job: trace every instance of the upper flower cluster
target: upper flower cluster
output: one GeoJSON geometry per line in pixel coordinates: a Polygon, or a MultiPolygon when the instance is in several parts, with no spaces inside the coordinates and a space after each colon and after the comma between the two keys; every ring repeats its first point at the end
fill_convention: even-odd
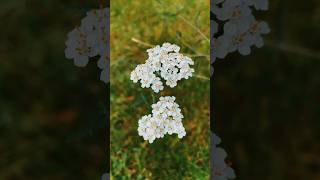
{"type": "Polygon", "coordinates": [[[174,102],[176,101],[174,96],[164,96],[166,97],[161,97],[157,103],[152,105],[152,114],[146,115],[141,118],[138,123],[139,125],[138,130],[138,134],[144,138],[144,140],[148,140],[150,144],[157,138],[163,138],[165,134],[178,134],[179,139],[186,135],[185,129],[182,123],[183,116],[180,109],[178,104],[174,102]]]}
{"type": "Polygon", "coordinates": [[[166,81],[166,85],[172,88],[176,86],[178,81],[182,79],[187,79],[192,76],[194,69],[189,66],[194,64],[191,58],[187,57],[180,53],[180,47],[174,44],[165,43],[161,46],[158,45],[155,47],[147,50],[148,54],[148,58],[144,64],[137,65],[137,66],[131,73],[131,80],[136,83],[140,80],[141,86],[143,88],[147,87],[147,88],[151,87],[153,91],[157,93],[164,88],[161,78],[162,78],[166,81]]]}
{"type": "Polygon", "coordinates": [[[91,58],[98,56],[99,58],[97,65],[102,71],[100,77],[101,80],[107,83],[109,80],[109,72],[108,74],[109,66],[108,54],[109,38],[109,11],[108,7],[103,9],[92,10],[87,12],[87,16],[81,20],[81,25],[68,33],[68,38],[66,42],[65,56],[70,59],[74,59],[74,64],[77,66],[82,67],[86,66],[91,58]]]}
{"type": "Polygon", "coordinates": [[[212,58],[212,62],[214,62],[216,58],[223,59],[229,53],[237,51],[242,55],[249,55],[251,52],[251,46],[255,45],[255,46],[259,48],[263,46],[264,42],[261,36],[263,34],[267,34],[270,30],[268,24],[265,22],[256,20],[252,13],[252,6],[257,10],[268,10],[268,0],[213,0],[211,6],[212,6],[211,11],[214,16],[214,20],[211,21],[211,30],[213,31],[211,39],[213,43],[211,49],[212,58]]]}

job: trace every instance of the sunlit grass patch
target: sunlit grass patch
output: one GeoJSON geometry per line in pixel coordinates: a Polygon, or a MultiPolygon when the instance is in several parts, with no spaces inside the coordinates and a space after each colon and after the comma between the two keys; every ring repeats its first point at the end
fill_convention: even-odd
{"type": "Polygon", "coordinates": [[[209,175],[209,95],[210,86],[209,75],[209,55],[210,45],[208,40],[210,31],[209,20],[209,1],[169,1],[162,3],[155,1],[130,1],[118,0],[111,2],[111,101],[111,117],[110,121],[111,133],[111,179],[208,179],[209,175]],[[180,52],[189,56],[195,61],[195,76],[188,80],[183,80],[174,88],[165,87],[164,91],[157,94],[150,89],[144,89],[130,80],[130,73],[136,65],[144,62],[147,57],[146,49],[164,42],[175,43],[182,48],[180,52]],[[141,116],[151,113],[151,105],[164,95],[176,96],[176,101],[180,106],[185,117],[183,121],[187,134],[183,139],[179,140],[176,135],[167,135],[162,139],[157,139],[151,145],[137,134],[138,120],[141,116]]]}

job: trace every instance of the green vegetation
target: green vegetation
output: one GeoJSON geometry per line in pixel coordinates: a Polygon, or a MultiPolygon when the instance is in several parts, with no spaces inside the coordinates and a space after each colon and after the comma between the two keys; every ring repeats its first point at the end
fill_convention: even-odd
{"type": "Polygon", "coordinates": [[[208,179],[209,175],[209,114],[210,110],[209,56],[210,45],[208,40],[210,31],[209,12],[209,1],[182,0],[176,1],[137,1],[117,0],[111,2],[111,99],[110,125],[111,129],[111,179],[171,179],[208,179]],[[183,80],[173,89],[166,87],[164,91],[157,94],[149,89],[142,89],[138,84],[134,84],[130,79],[130,73],[136,65],[144,62],[147,57],[146,49],[151,48],[150,44],[156,45],[164,42],[174,43],[182,47],[181,52],[190,55],[195,62],[195,76],[188,80],[183,80]],[[142,116],[150,113],[151,105],[162,95],[173,95],[177,97],[177,102],[180,106],[185,117],[183,122],[188,135],[181,140],[175,135],[167,135],[162,139],[158,139],[151,144],[144,141],[142,137],[138,136],[137,129],[138,119],[142,116]]]}

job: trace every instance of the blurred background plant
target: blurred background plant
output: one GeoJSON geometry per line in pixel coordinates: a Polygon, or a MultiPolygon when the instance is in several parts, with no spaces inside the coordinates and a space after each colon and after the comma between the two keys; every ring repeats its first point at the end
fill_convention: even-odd
{"type": "Polygon", "coordinates": [[[116,0],[111,2],[110,16],[111,20],[111,57],[111,73],[110,77],[111,97],[110,125],[111,129],[111,179],[209,179],[209,149],[210,137],[209,128],[210,87],[209,78],[210,72],[209,65],[210,45],[209,41],[210,25],[210,16],[209,12],[210,2],[205,0],[151,1],[116,0]],[[182,48],[180,52],[192,58],[195,62],[195,76],[188,80],[183,80],[173,89],[165,87],[164,91],[158,94],[149,89],[144,89],[130,80],[130,73],[137,64],[144,63],[147,57],[146,49],[164,42],[168,42],[176,44],[182,48]],[[176,101],[180,106],[185,117],[183,123],[186,129],[187,135],[181,141],[174,135],[167,135],[162,139],[158,139],[151,144],[144,141],[138,134],[137,130],[139,117],[151,113],[151,105],[157,101],[160,95],[172,95],[177,97],[176,101]]]}
{"type": "Polygon", "coordinates": [[[19,180],[38,179],[100,179],[101,175],[107,171],[106,151],[106,104],[108,92],[104,83],[99,80],[99,71],[94,63],[90,63],[87,68],[83,69],[75,67],[72,61],[65,58],[64,51],[68,32],[78,25],[88,10],[95,9],[100,7],[99,1],[90,1],[58,0],[29,1],[11,0],[0,2],[0,31],[1,35],[0,46],[0,150],[1,157],[0,164],[0,179],[15,179],[19,180]]]}
{"type": "Polygon", "coordinates": [[[303,2],[296,0],[270,0],[269,10],[258,16],[270,24],[271,33],[265,36],[266,45],[260,49],[254,48],[250,56],[241,56],[234,53],[223,60],[217,60],[215,64],[214,81],[211,88],[213,89],[214,119],[215,132],[222,138],[224,147],[229,154],[228,160],[234,169],[239,180],[257,179],[276,180],[303,180],[307,179],[314,180],[320,179],[320,160],[319,156],[320,146],[319,142],[320,134],[320,111],[319,106],[320,98],[319,94],[320,90],[320,44],[319,1],[314,0],[303,2]]]}

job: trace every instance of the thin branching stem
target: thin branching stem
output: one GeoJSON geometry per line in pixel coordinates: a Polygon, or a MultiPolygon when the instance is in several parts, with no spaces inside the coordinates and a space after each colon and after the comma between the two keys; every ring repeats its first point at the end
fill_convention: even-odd
{"type": "Polygon", "coordinates": [[[176,16],[182,20],[191,27],[199,33],[204,39],[210,43],[210,41],[208,37],[198,28],[184,18],[184,16],[183,16],[179,14],[179,15],[176,16]]]}
{"type": "Polygon", "coordinates": [[[197,75],[193,75],[194,77],[200,79],[207,80],[211,81],[209,80],[211,79],[205,76],[196,74],[197,75]]]}
{"type": "Polygon", "coordinates": [[[317,52],[313,50],[298,46],[291,45],[284,43],[276,44],[278,43],[271,42],[269,41],[265,44],[269,47],[277,50],[286,52],[303,56],[308,57],[319,59],[320,59],[320,54],[317,52]]]}
{"type": "Polygon", "coordinates": [[[131,38],[132,41],[136,43],[140,44],[144,46],[150,47],[154,47],[155,46],[149,43],[145,42],[144,42],[140,40],[135,38],[131,38]]]}
{"type": "MultiPolygon", "coordinates": [[[[154,47],[155,45],[148,43],[133,37],[134,38],[131,38],[132,41],[143,46],[148,47],[154,47]]],[[[203,54],[197,54],[197,52],[193,50],[196,54],[184,54],[190,57],[205,57],[207,59],[211,58],[210,57],[209,55],[203,54]]],[[[187,44],[183,43],[184,44],[186,45],[187,44]]]]}
{"type": "MultiPolygon", "coordinates": [[[[210,39],[197,27],[188,21],[185,17],[180,14],[178,14],[177,17],[179,18],[195,30],[208,42],[210,43],[210,39]]],[[[163,5],[163,3],[159,0],[155,1],[160,4],[162,7],[163,5]]]]}

